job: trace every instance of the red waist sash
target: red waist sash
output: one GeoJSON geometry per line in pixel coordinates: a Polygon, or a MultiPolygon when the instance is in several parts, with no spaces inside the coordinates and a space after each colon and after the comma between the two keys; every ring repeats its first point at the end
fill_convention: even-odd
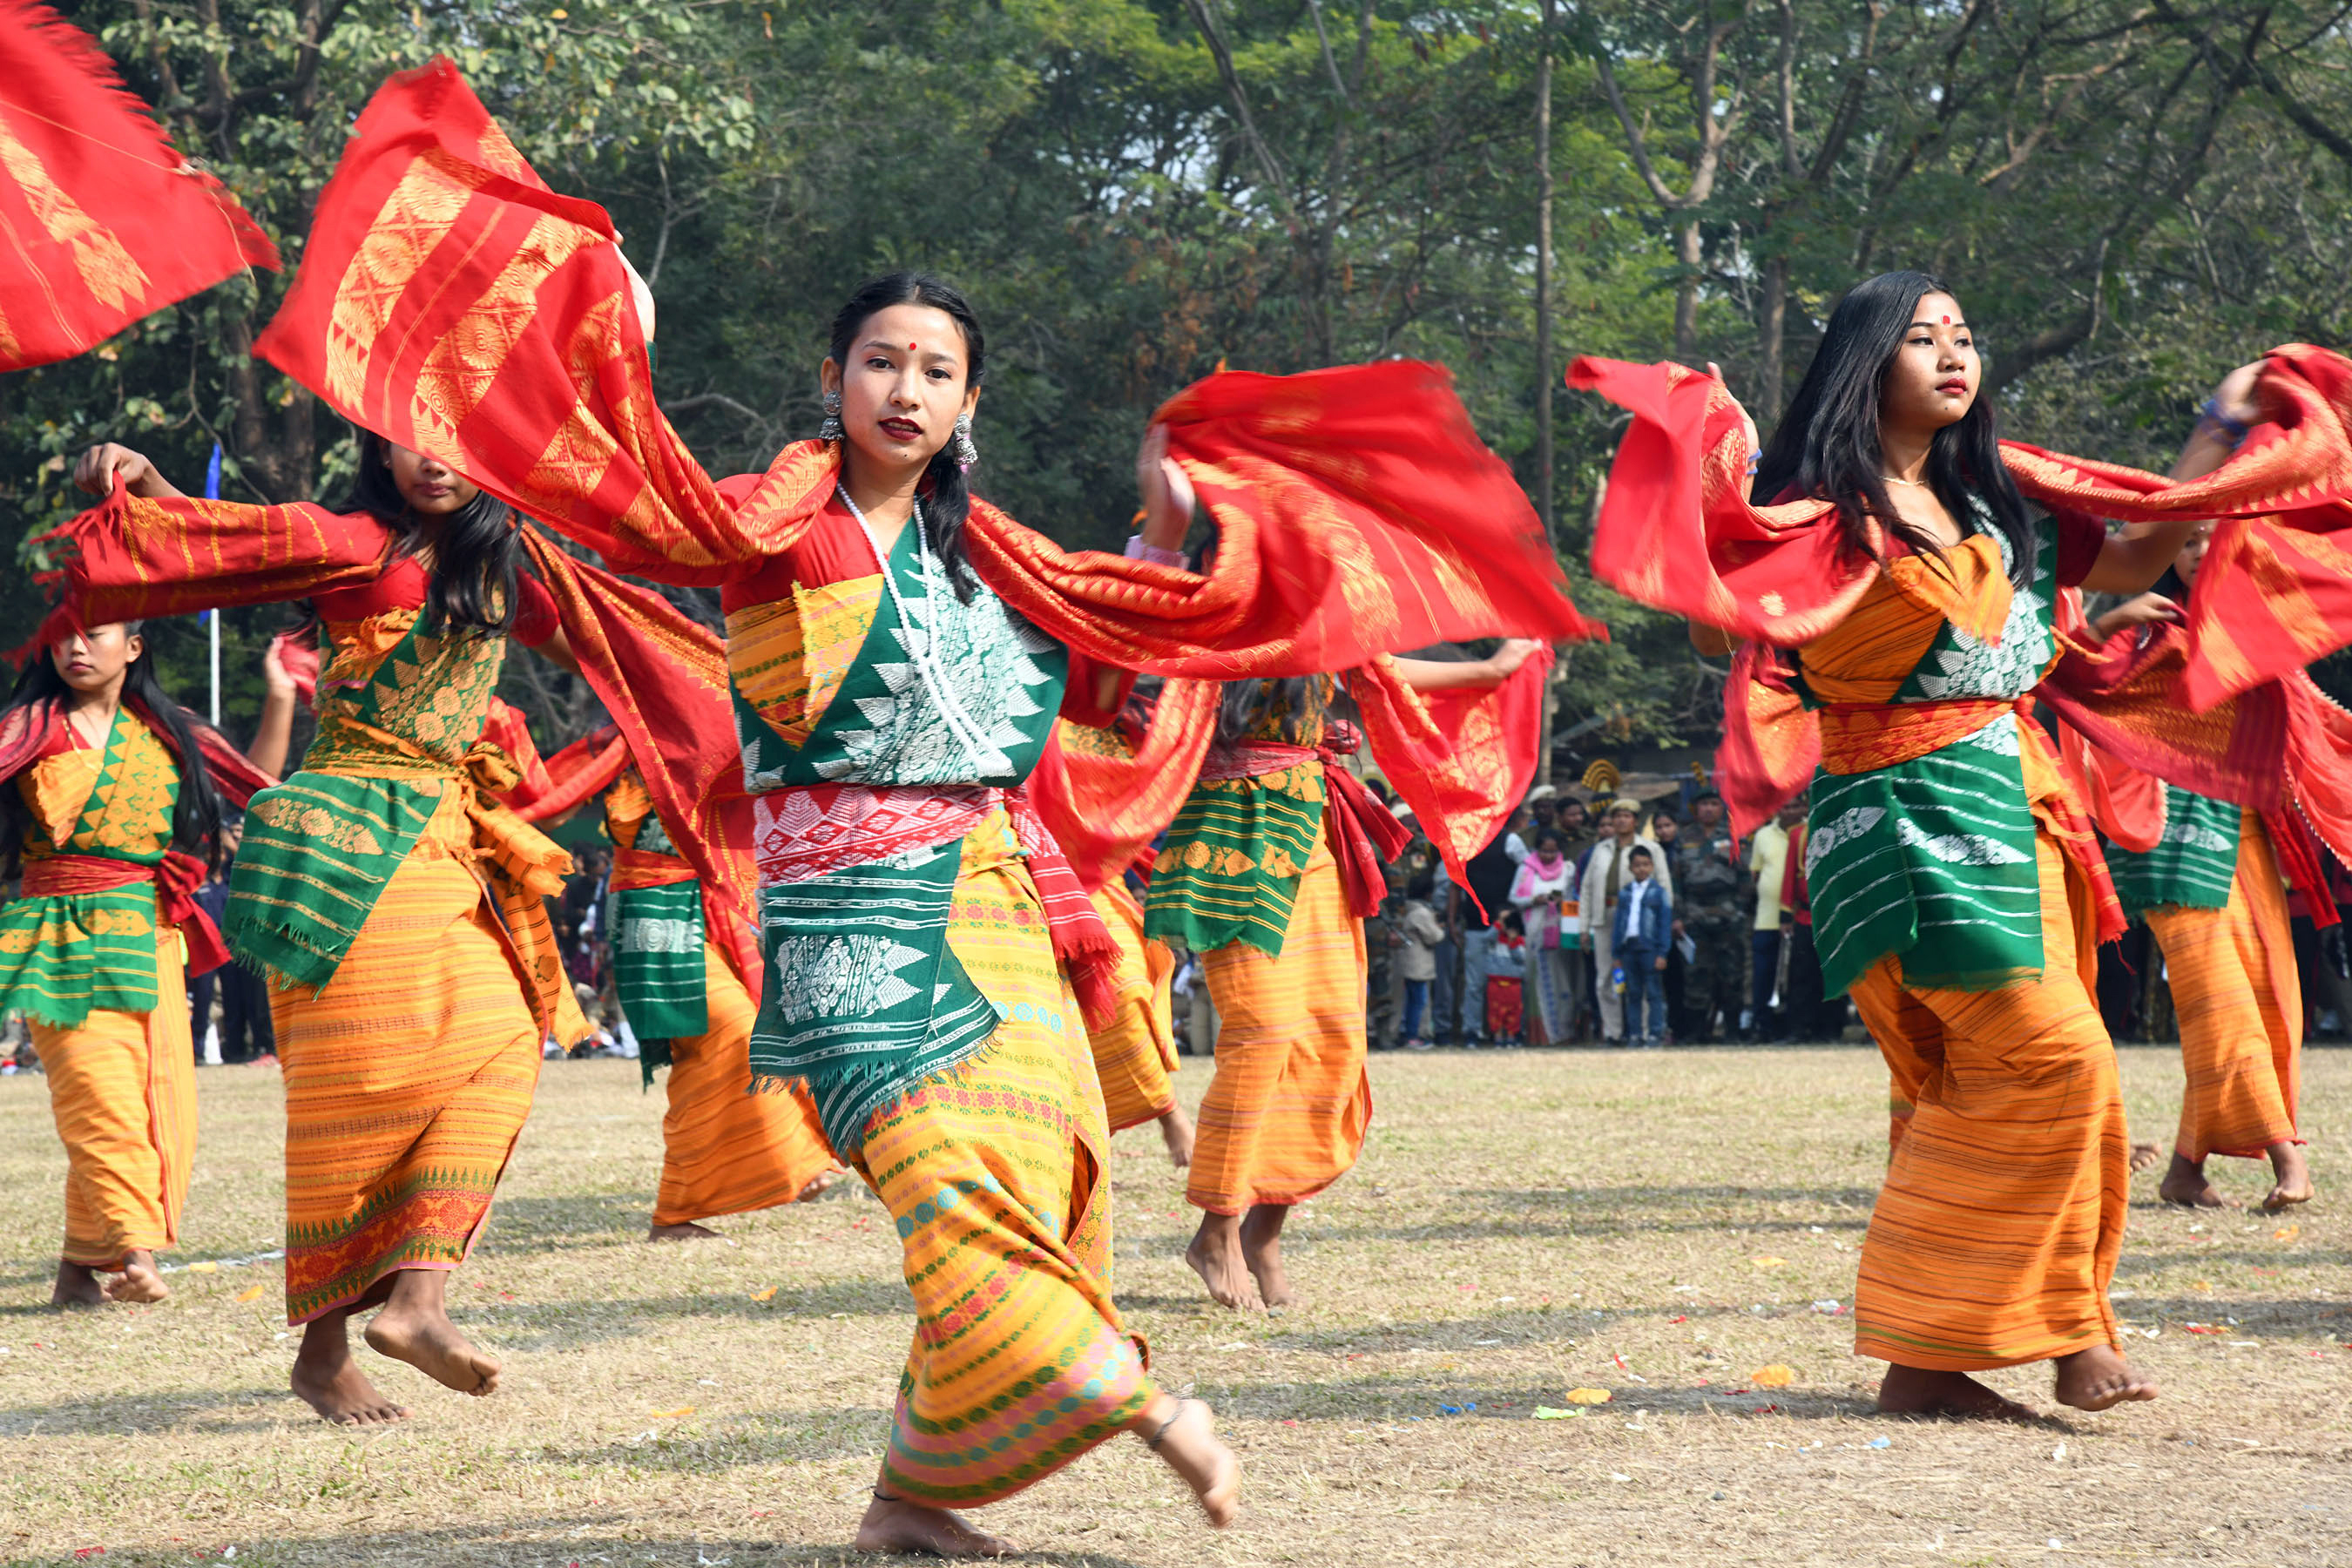
{"type": "Polygon", "coordinates": [[[151,881],[155,886],[159,921],[178,927],[188,951],[187,974],[192,977],[209,972],[230,961],[225,940],[211,916],[194,901],[194,895],[204,884],[209,870],[203,859],[178,850],[170,850],[160,865],[151,867],[101,856],[58,855],[25,863],[21,891],[27,897],[89,895],[151,881]]]}
{"type": "Polygon", "coordinates": [[[1412,833],[1339,760],[1354,749],[1356,739],[1352,727],[1333,725],[1334,745],[1312,747],[1270,741],[1252,741],[1211,755],[1201,771],[1200,778],[1211,782],[1258,777],[1311,761],[1322,763],[1327,790],[1324,829],[1353,913],[1360,919],[1377,914],[1387,891],[1381,868],[1411,841],[1412,833]]]}

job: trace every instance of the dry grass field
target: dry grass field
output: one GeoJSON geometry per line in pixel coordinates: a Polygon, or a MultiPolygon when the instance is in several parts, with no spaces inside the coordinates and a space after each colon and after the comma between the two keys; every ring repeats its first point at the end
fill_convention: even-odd
{"type": "MultiPolygon", "coordinates": [[[[2116,1297],[2166,1395],[2158,1404],[1999,1429],[1873,1416],[1874,1363],[1851,1358],[1845,1305],[1883,1153],[1885,1076],[1869,1049],[1377,1057],[1377,1123],[1360,1169],[1291,1226],[1293,1267],[1308,1300],[1281,1317],[1242,1317],[1207,1306],[1180,1258],[1190,1214],[1150,1129],[1121,1135],[1114,1162],[1119,1295],[1168,1384],[1211,1399],[1247,1467],[1244,1522],[1213,1537],[1171,1475],[1125,1438],[980,1520],[1063,1565],[2043,1563],[2352,1564],[2352,1051],[2311,1053],[2304,1113],[2322,1201],[2293,1219],[2163,1211],[2141,1177],[2116,1297]],[[1615,1396],[1570,1418],[1532,1418],[1581,1387],[1615,1396]],[[1786,1387],[1759,1387],[1752,1374],[1775,1363],[1793,1373],[1786,1387]]],[[[362,1436],[326,1428],[288,1394],[279,1274],[269,1263],[174,1273],[172,1302],[61,1316],[46,1310],[64,1167],[39,1078],[0,1079],[0,1562],[324,1564],[770,1565],[871,1562],[843,1551],[878,1455],[909,1322],[892,1229],[863,1192],[725,1224],[726,1242],[656,1248],[640,1241],[658,1163],[658,1097],[640,1097],[634,1063],[552,1063],[485,1240],[451,1290],[462,1323],[507,1359],[506,1391],[478,1404],[360,1352],[416,1413],[404,1426],[362,1436]]],[[[268,1068],[202,1074],[203,1142],[179,1263],[236,1259],[278,1244],[278,1085],[268,1068]]],[[[2133,1047],[2123,1054],[2135,1131],[2162,1137],[2177,1108],[2178,1058],[2133,1047]]],[[[2020,1370],[1991,1381],[2046,1407],[2044,1375],[2020,1370]]],[[[2258,1195],[2256,1170],[2231,1163],[2225,1183],[2258,1195]]]]}

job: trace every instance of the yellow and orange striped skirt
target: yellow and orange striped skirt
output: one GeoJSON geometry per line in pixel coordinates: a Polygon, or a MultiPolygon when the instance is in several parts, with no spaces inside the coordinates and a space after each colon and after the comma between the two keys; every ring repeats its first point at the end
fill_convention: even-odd
{"type": "Polygon", "coordinates": [[[703,947],[709,1028],[700,1036],[672,1039],[664,1123],[664,1162],[652,1224],[663,1226],[765,1209],[793,1203],[809,1182],[836,1165],[806,1091],[751,1093],[749,1042],[757,1008],[744,985],[712,944],[703,947]]]}
{"type": "Polygon", "coordinates": [[[1214,1075],[1201,1108],[1186,1197],[1194,1205],[1220,1215],[1239,1214],[1257,1204],[1292,1205],[1314,1197],[1351,1169],[1360,1152],[1372,1111],[1366,1066],[1366,952],[1361,923],[1349,908],[1344,886],[1326,842],[1319,838],[1303,872],[1280,959],[1237,942],[1202,955],[1203,967],[1220,1021],[1214,1075]]]}
{"type": "Polygon", "coordinates": [[[2300,1050],[2304,1023],[2290,921],[2281,878],[2259,814],[2247,810],[2242,818],[2238,860],[2224,910],[2159,908],[2147,910],[2147,920],[2163,952],[2180,1036],[2186,1083],[2175,1147],[2182,1157],[2199,1163],[2212,1154],[2260,1159],[2273,1144],[2295,1141],[2300,1050]]]}
{"type": "Polygon", "coordinates": [[[904,1274],[917,1308],[916,1334],[902,1377],[882,1479],[885,1489],[938,1506],[976,1507],[1018,1492],[1125,1428],[1154,1394],[1141,1342],[1126,1333],[1110,1295],[1111,1219],[1101,1098],[1077,1005],[1053,954],[1041,903],[998,816],[968,837],[948,928],[950,948],[1005,1021],[977,1055],[876,1113],[851,1161],[889,1208],[904,1249],[904,1274]]]}
{"type": "Polygon", "coordinates": [[[1096,891],[1091,900],[1119,950],[1118,1014],[1109,1024],[1088,1032],[1110,1131],[1115,1132],[1158,1119],[1176,1104],[1171,1075],[1178,1064],[1172,1028],[1172,957],[1164,944],[1143,937],[1143,910],[1125,887],[1115,883],[1096,891]]]}
{"type": "Polygon", "coordinates": [[[52,1111],[68,1152],[63,1259],[103,1271],[119,1269],[131,1250],[156,1251],[176,1241],[196,1144],[197,1111],[191,1029],[179,931],[163,924],[157,931],[157,1008],[146,1014],[92,1010],[80,1026],[69,1028],[35,1022],[30,1031],[48,1084],[52,1111]]]}
{"type": "Polygon", "coordinates": [[[284,986],[272,991],[272,1010],[286,1094],[287,1316],[296,1325],[359,1302],[380,1279],[403,1268],[453,1269],[468,1255],[529,1111],[541,1064],[541,1037],[517,963],[473,867],[473,834],[457,790],[450,791],[383,891],[340,968],[321,993],[284,986]]]}
{"type": "Polygon", "coordinates": [[[1906,987],[1895,955],[1882,957],[1851,989],[1894,1077],[1895,1148],[1863,1247],[1854,1306],[1856,1353],[1926,1369],[1969,1371],[2036,1362],[2117,1341],[2107,1292],[2121,1246],[2126,1203],[2126,1140],[2115,1054],[2084,973],[2094,958],[2088,902],[2046,830],[2036,835],[2043,950],[2040,979],[1978,993],[1906,987]]]}

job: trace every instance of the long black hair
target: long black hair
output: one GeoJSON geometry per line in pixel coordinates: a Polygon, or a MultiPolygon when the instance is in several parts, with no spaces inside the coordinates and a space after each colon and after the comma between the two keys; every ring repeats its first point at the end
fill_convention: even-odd
{"type": "MultiPolygon", "coordinates": [[[[518,604],[517,576],[523,552],[520,529],[508,505],[483,490],[462,508],[439,519],[423,621],[428,631],[448,626],[482,634],[505,634],[512,625],[518,604]]],[[[368,512],[400,536],[399,552],[412,555],[423,545],[427,520],[413,512],[398,488],[391,468],[390,443],[373,432],[362,431],[360,468],[344,510],[368,512]]]]}
{"type": "MultiPolygon", "coordinates": [[[[1800,497],[1834,501],[1847,550],[1874,558],[1865,520],[1877,517],[1890,533],[1927,554],[1941,552],[1936,540],[1900,521],[1882,476],[1880,407],[1886,374],[1927,294],[1951,292],[1941,281],[1923,272],[1897,270],[1869,279],[1847,292],[1832,312],[1817,353],[1759,459],[1750,499],[1767,505],[1792,489],[1800,497]]],[[[2000,458],[1996,414],[1990,400],[1980,393],[1965,416],[1934,435],[1927,466],[1927,483],[1957,521],[1971,517],[1973,497],[1990,510],[1994,526],[2011,545],[2011,578],[2022,587],[2036,572],[2038,538],[2023,500],[2000,458]]]]}
{"type": "MultiPolygon", "coordinates": [[[[984,338],[978,318],[962,292],[946,280],[928,272],[903,270],[875,278],[863,284],[838,310],[832,324],[828,355],[845,375],[858,333],[876,313],[896,305],[913,304],[939,310],[955,321],[966,346],[967,392],[978,389],[985,379],[986,363],[984,338]]],[[[945,567],[959,599],[968,603],[977,586],[962,531],[970,512],[971,490],[950,441],[931,458],[919,483],[927,540],[945,567]]]]}
{"type": "MultiPolygon", "coordinates": [[[[164,693],[156,677],[152,647],[145,647],[127,668],[120,699],[140,707],[162,727],[168,745],[179,764],[181,783],[173,811],[172,847],[214,860],[223,815],[195,731],[196,719],[164,693]]],[[[50,700],[69,706],[74,694],[57,669],[51,646],[43,646],[26,661],[0,712],[0,719],[50,700]]],[[[0,879],[19,875],[25,840],[31,823],[30,810],[14,780],[0,781],[0,879]]],[[[123,622],[126,636],[139,633],[142,622],[123,622]]]]}

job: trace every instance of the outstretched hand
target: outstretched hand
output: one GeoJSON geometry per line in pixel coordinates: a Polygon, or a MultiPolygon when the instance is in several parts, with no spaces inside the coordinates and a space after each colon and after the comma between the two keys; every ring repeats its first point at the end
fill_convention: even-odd
{"type": "Polygon", "coordinates": [[[102,497],[111,494],[114,478],[119,472],[130,494],[148,498],[178,496],[181,492],[163,479],[146,456],[118,443],[105,443],[87,448],[76,464],[72,479],[77,488],[91,495],[102,497]]]}
{"type": "Polygon", "coordinates": [[[1525,638],[1508,638],[1485,661],[1493,678],[1497,682],[1514,673],[1543,645],[1538,640],[1525,638]]]}
{"type": "Polygon", "coordinates": [[[2263,406],[2256,394],[2256,386],[2265,361],[2258,360],[2231,370],[2216,386],[2213,396],[2216,412],[2225,418],[2240,426],[2252,426],[2263,418],[2263,406]]]}

